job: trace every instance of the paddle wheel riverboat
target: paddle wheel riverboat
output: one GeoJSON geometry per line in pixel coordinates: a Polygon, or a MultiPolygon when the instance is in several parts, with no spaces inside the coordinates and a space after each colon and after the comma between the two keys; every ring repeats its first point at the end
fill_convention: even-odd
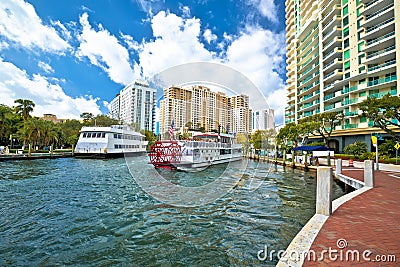
{"type": "Polygon", "coordinates": [[[158,141],[151,147],[149,155],[151,163],[157,168],[176,169],[186,171],[196,171],[204,169],[212,165],[225,163],[242,159],[242,145],[234,143],[234,136],[229,134],[202,133],[204,134],[195,134],[191,140],[167,141],[158,141]]]}

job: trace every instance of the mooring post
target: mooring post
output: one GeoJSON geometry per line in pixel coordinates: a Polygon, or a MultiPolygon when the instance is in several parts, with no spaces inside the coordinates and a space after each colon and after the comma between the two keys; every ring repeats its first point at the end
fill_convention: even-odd
{"type": "Polygon", "coordinates": [[[364,182],[366,187],[374,187],[374,161],[372,160],[365,160],[364,163],[364,182]]]}
{"type": "Polygon", "coordinates": [[[332,167],[317,167],[317,184],[316,207],[316,214],[319,214],[328,216],[332,214],[332,188],[333,182],[332,171],[332,167]]]}
{"type": "Polygon", "coordinates": [[[335,172],[337,176],[338,175],[342,173],[342,159],[337,159],[336,162],[336,168],[335,172]]]}
{"type": "Polygon", "coordinates": [[[31,152],[32,146],[29,142],[28,149],[28,157],[31,157],[31,152]]]}

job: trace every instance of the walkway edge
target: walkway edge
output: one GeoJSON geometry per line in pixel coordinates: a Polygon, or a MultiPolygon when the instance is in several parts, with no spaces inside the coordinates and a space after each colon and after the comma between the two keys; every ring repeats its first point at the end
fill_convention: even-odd
{"type": "MultiPolygon", "coordinates": [[[[289,266],[302,266],[304,262],[304,255],[310,250],[311,246],[322,227],[326,221],[330,217],[322,215],[315,214],[300,231],[295,237],[289,245],[285,252],[285,257],[281,258],[276,266],[280,267],[289,266]]],[[[346,202],[359,195],[373,188],[370,187],[363,187],[341,197],[337,199],[332,202],[332,210],[333,212],[346,202]]],[[[347,178],[352,179],[352,178],[342,175],[340,175],[347,178]]]]}

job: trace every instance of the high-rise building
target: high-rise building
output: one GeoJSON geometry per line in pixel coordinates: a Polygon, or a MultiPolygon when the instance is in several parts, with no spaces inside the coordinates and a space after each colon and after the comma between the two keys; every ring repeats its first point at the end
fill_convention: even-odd
{"type": "Polygon", "coordinates": [[[184,127],[195,128],[199,128],[204,127],[205,131],[217,130],[221,125],[221,130],[233,132],[242,133],[251,131],[251,110],[249,109],[248,96],[244,95],[229,97],[224,93],[220,92],[214,92],[204,86],[197,85],[187,88],[172,86],[164,90],[164,99],[160,101],[161,111],[161,121],[160,130],[163,135],[167,132],[173,120],[175,128],[180,132],[184,127]]]}
{"type": "Polygon", "coordinates": [[[400,63],[397,59],[400,55],[400,34],[399,30],[400,14],[400,0],[286,0],[286,33],[287,55],[287,105],[285,109],[285,123],[296,122],[300,119],[319,113],[331,111],[338,111],[343,112],[345,117],[341,125],[335,127],[331,146],[340,151],[347,145],[356,141],[365,141],[369,146],[371,133],[377,130],[370,127],[374,124],[366,119],[359,117],[358,104],[367,98],[375,96],[379,98],[386,94],[399,95],[400,89],[397,80],[397,74],[400,70],[400,63]]]}
{"type": "Polygon", "coordinates": [[[252,111],[249,106],[249,96],[242,94],[241,95],[233,96],[228,99],[229,110],[230,116],[229,131],[240,133],[247,133],[251,132],[252,128],[252,111]]]}
{"type": "Polygon", "coordinates": [[[253,111],[253,131],[257,130],[261,130],[274,129],[275,125],[274,116],[274,110],[272,109],[263,109],[265,110],[261,110],[253,111]]]}
{"type": "Polygon", "coordinates": [[[143,82],[134,81],[121,90],[119,94],[110,102],[110,111],[109,115],[111,118],[118,119],[121,123],[134,125],[140,129],[155,131],[155,121],[156,93],[156,89],[150,88],[149,85],[143,82]]]}

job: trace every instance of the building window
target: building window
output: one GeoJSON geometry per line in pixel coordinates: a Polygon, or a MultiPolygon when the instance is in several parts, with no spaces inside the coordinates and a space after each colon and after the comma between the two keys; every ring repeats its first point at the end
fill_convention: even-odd
{"type": "Polygon", "coordinates": [[[345,39],[347,40],[344,40],[343,47],[344,48],[350,47],[349,46],[349,39],[345,39]]]}
{"type": "Polygon", "coordinates": [[[361,7],[357,9],[357,17],[359,17],[361,13],[361,7]]]}
{"type": "Polygon", "coordinates": [[[350,73],[346,73],[345,75],[345,79],[346,79],[350,77],[350,73]]]}
{"type": "Polygon", "coordinates": [[[347,15],[344,19],[343,17],[343,26],[347,26],[349,22],[349,18],[347,15]]]}
{"type": "Polygon", "coordinates": [[[364,78],[365,79],[360,79],[359,81],[359,85],[364,84],[366,83],[366,79],[364,78]]]}
{"type": "Polygon", "coordinates": [[[343,16],[347,15],[348,13],[348,5],[346,5],[343,9],[343,16]]]}
{"type": "Polygon", "coordinates": [[[365,43],[364,41],[363,41],[359,43],[358,46],[358,51],[359,53],[362,49],[365,43]]]}
{"type": "Polygon", "coordinates": [[[346,61],[344,64],[344,71],[346,71],[350,69],[350,61],[346,61]]]}
{"type": "Polygon", "coordinates": [[[344,50],[343,58],[344,56],[344,60],[351,58],[350,57],[350,50],[346,50],[345,52],[344,50]]]}
{"type": "Polygon", "coordinates": [[[364,53],[358,56],[358,64],[362,64],[362,59],[365,58],[365,53],[364,53]]]}
{"type": "Polygon", "coordinates": [[[360,92],[359,95],[359,97],[363,97],[366,96],[366,91],[362,92],[360,92]]]}
{"type": "Polygon", "coordinates": [[[344,5],[348,3],[348,0],[342,0],[342,5],[344,5]]]}
{"type": "Polygon", "coordinates": [[[360,0],[356,0],[356,6],[360,5],[361,3],[361,1],[360,0]]]}
{"type": "Polygon", "coordinates": [[[362,19],[358,19],[360,20],[357,20],[357,29],[361,28],[361,25],[362,19]]]}
{"type": "Polygon", "coordinates": [[[349,27],[346,27],[343,31],[343,37],[347,37],[349,34],[349,27]]]}
{"type": "Polygon", "coordinates": [[[359,68],[359,74],[365,70],[365,66],[363,66],[359,68]]]}
{"type": "Polygon", "coordinates": [[[367,122],[367,118],[365,117],[361,117],[360,119],[360,123],[364,123],[367,122]]]}

